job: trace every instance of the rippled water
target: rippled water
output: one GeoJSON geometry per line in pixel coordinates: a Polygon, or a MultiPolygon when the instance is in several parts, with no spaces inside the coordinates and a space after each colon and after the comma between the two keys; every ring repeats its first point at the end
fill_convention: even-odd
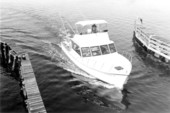
{"type": "MultiPolygon", "coordinates": [[[[170,33],[170,11],[166,2],[161,2],[161,0],[155,1],[151,0],[147,1],[133,0],[120,1],[114,0],[72,0],[56,1],[51,0],[47,1],[33,1],[27,2],[17,1],[9,2],[1,1],[1,9],[0,28],[1,38],[11,40],[16,43],[22,48],[29,52],[31,61],[45,106],[48,112],[67,113],[114,113],[118,112],[125,113],[170,113],[170,68],[165,64],[146,54],[133,39],[133,26],[135,18],[138,16],[143,18],[145,23],[148,28],[152,29],[154,33],[167,39],[169,39],[170,33]],[[59,35],[59,31],[61,27],[61,23],[57,14],[64,16],[72,25],[76,22],[85,18],[88,19],[103,19],[108,21],[110,38],[115,41],[118,51],[125,51],[130,53],[133,57],[133,68],[126,86],[125,86],[129,93],[127,93],[126,102],[121,103],[120,96],[112,89],[107,89],[103,87],[99,87],[99,82],[87,77],[82,77],[87,74],[78,69],[66,58],[57,44],[59,43],[61,38],[59,35]],[[127,106],[126,110],[123,104],[127,106]]],[[[0,86],[0,106],[1,112],[25,112],[23,105],[23,100],[20,95],[20,90],[17,81],[8,75],[1,67],[0,86]]]]}

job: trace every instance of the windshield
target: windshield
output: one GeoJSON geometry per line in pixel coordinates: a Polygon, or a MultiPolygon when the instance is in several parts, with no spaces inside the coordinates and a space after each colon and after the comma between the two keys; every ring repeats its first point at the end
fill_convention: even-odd
{"type": "Polygon", "coordinates": [[[110,44],[109,43],[110,52],[112,53],[116,52],[116,47],[115,49],[114,43],[110,44]]]}
{"type": "Polygon", "coordinates": [[[89,47],[84,47],[80,49],[82,50],[82,56],[85,57],[90,57],[91,55],[91,53],[89,47]]]}
{"type": "Polygon", "coordinates": [[[99,46],[93,46],[95,47],[90,47],[91,49],[92,55],[95,56],[101,55],[101,52],[99,46]]]}
{"type": "Polygon", "coordinates": [[[108,45],[102,45],[100,46],[102,54],[104,55],[105,54],[109,54],[109,52],[110,54],[108,45]]]}
{"type": "Polygon", "coordinates": [[[77,44],[72,41],[72,47],[81,57],[81,53],[80,48],[77,44]]]}
{"type": "Polygon", "coordinates": [[[108,54],[116,52],[116,49],[114,43],[110,43],[112,44],[104,45],[97,46],[87,47],[82,47],[81,49],[83,58],[84,57],[96,56],[108,54]]]}

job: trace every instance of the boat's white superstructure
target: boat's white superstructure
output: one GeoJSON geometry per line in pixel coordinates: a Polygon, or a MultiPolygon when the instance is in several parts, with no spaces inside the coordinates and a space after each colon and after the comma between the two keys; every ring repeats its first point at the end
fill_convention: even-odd
{"type": "Polygon", "coordinates": [[[135,22],[135,28],[134,30],[135,36],[137,40],[142,46],[143,47],[150,53],[157,57],[166,62],[170,62],[170,40],[165,40],[164,38],[157,36],[150,32],[143,26],[143,20],[140,18],[138,18],[135,22]]]}
{"type": "Polygon", "coordinates": [[[83,70],[88,73],[95,78],[100,80],[106,83],[113,85],[115,88],[122,89],[127,80],[132,68],[131,60],[132,60],[130,56],[129,59],[121,54],[118,53],[116,49],[113,41],[109,39],[109,37],[107,27],[107,22],[103,20],[89,20],[85,21],[81,21],[76,23],[76,31],[72,38],[70,34],[68,37],[68,35],[64,37],[62,42],[61,43],[61,47],[64,52],[67,56],[75,65],[83,70]]]}

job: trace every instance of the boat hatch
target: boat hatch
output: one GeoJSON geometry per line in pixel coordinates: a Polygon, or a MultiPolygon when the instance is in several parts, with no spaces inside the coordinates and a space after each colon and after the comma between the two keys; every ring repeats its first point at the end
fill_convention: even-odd
{"type": "Polygon", "coordinates": [[[124,68],[120,66],[113,67],[117,70],[123,70],[124,68]]]}
{"type": "Polygon", "coordinates": [[[87,34],[95,33],[106,32],[108,31],[107,26],[107,22],[103,20],[90,20],[88,21],[81,21],[76,23],[76,25],[77,33],[82,35],[87,34]]]}

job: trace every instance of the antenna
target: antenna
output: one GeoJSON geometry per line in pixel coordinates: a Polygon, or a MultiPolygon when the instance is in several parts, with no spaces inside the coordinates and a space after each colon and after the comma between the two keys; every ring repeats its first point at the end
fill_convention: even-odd
{"type": "Polygon", "coordinates": [[[67,20],[63,18],[65,17],[62,17],[59,15],[61,21],[64,29],[66,32],[68,30],[65,26],[66,23],[69,27],[74,33],[75,34],[76,33],[71,25],[68,21],[65,21],[67,20]]]}
{"type": "Polygon", "coordinates": [[[66,30],[63,19],[62,18],[60,15],[61,14],[58,14],[60,19],[62,23],[62,25],[64,29],[65,30],[66,30]]]}

